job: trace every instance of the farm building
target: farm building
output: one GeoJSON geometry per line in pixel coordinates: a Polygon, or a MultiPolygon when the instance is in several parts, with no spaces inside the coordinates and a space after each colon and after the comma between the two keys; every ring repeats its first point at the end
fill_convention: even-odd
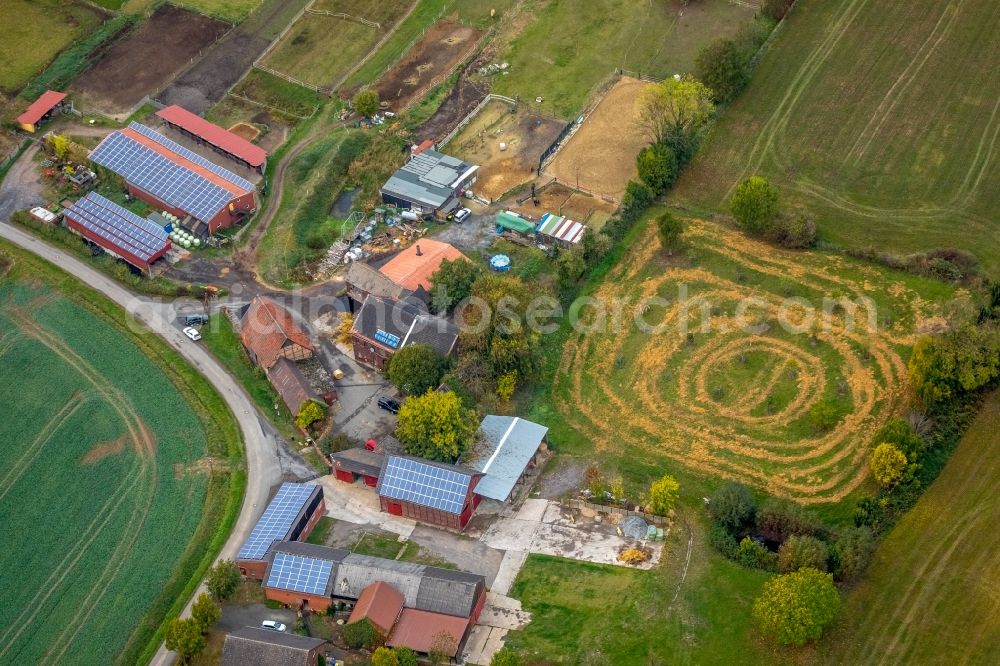
{"type": "Polygon", "coordinates": [[[411,295],[409,291],[389,278],[377,269],[363,262],[355,261],[349,265],[345,275],[346,286],[352,312],[361,307],[367,297],[371,295],[392,300],[405,300],[411,295]]]}
{"type": "Polygon", "coordinates": [[[480,501],[480,496],[474,492],[483,475],[478,472],[451,465],[400,455],[390,455],[386,459],[379,476],[377,487],[382,511],[392,514],[460,530],[466,527],[480,501]]]}
{"type": "Polygon", "coordinates": [[[27,132],[35,133],[42,123],[50,118],[53,114],[62,112],[66,94],[57,91],[47,90],[21,114],[16,119],[20,128],[27,132]]]}
{"type": "Polygon", "coordinates": [[[535,231],[535,223],[511,211],[502,211],[497,213],[495,218],[498,231],[509,231],[524,235],[534,235],[535,231]]]}
{"type": "Polygon", "coordinates": [[[244,627],[227,634],[224,644],[221,662],[221,666],[244,666],[248,664],[266,664],[270,666],[315,666],[321,653],[321,649],[327,642],[323,639],[315,638],[253,627],[244,627]]]}
{"type": "Polygon", "coordinates": [[[454,324],[444,319],[431,315],[409,303],[390,300],[371,295],[366,298],[360,311],[355,318],[351,333],[352,346],[356,360],[382,370],[395,352],[408,344],[426,344],[444,357],[450,356],[458,339],[458,331],[454,324]]]}
{"type": "Polygon", "coordinates": [[[552,241],[568,247],[578,243],[583,239],[586,228],[583,224],[564,217],[549,213],[545,213],[540,219],[537,229],[538,234],[552,241]]]}
{"type": "Polygon", "coordinates": [[[287,482],[282,484],[264,511],[248,538],[239,551],[236,562],[244,576],[257,579],[262,579],[268,564],[266,556],[271,545],[277,541],[293,541],[306,539],[319,519],[326,511],[322,487],[316,484],[287,482]]]}
{"type": "Polygon", "coordinates": [[[222,154],[241,162],[263,174],[266,167],[267,152],[262,148],[239,136],[177,105],[170,105],[158,111],[156,115],[170,125],[201,143],[207,143],[222,154]]]}
{"type": "Polygon", "coordinates": [[[440,267],[444,260],[469,260],[459,250],[447,243],[425,238],[405,248],[380,267],[380,272],[394,283],[404,288],[422,300],[429,301],[431,288],[430,278],[440,267]]]}
{"type": "Polygon", "coordinates": [[[153,263],[165,255],[171,246],[168,233],[163,227],[139,216],[94,192],[90,192],[64,210],[64,218],[68,228],[113,256],[119,258],[140,270],[149,273],[153,263]]]}
{"type": "Polygon", "coordinates": [[[526,473],[537,465],[540,450],[545,442],[548,428],[518,417],[487,415],[481,423],[476,444],[463,462],[465,466],[484,475],[475,488],[476,495],[503,502],[509,501],[517,488],[523,481],[526,473]]]}
{"type": "Polygon", "coordinates": [[[420,653],[428,653],[433,650],[443,652],[448,658],[454,658],[464,644],[471,624],[463,618],[443,615],[414,609],[404,608],[392,632],[386,640],[386,645],[393,648],[406,647],[420,653]]]}
{"type": "Polygon", "coordinates": [[[439,152],[432,148],[428,147],[410,156],[410,160],[390,177],[381,189],[382,199],[385,204],[420,214],[447,214],[459,207],[459,200],[463,192],[476,182],[478,167],[439,152]]]}
{"type": "Polygon", "coordinates": [[[265,370],[269,370],[279,358],[297,361],[312,358],[314,351],[313,345],[308,335],[294,320],[292,316],[286,309],[269,298],[258,296],[251,301],[241,319],[241,340],[251,359],[265,370]]]}
{"type": "MultiPolygon", "coordinates": [[[[346,550],[297,542],[282,541],[274,544],[267,555],[268,565],[263,585],[266,598],[297,608],[307,605],[312,612],[323,612],[339,599],[354,602],[355,607],[349,622],[367,618],[380,628],[388,627],[389,641],[393,639],[408,611],[413,610],[432,616],[443,627],[449,627],[459,648],[467,637],[468,630],[477,622],[486,600],[486,582],[483,576],[407,562],[351,553],[346,550]]],[[[418,639],[399,636],[397,644],[419,649],[418,639]]]]}
{"type": "Polygon", "coordinates": [[[353,483],[360,477],[368,487],[376,487],[385,458],[383,454],[361,448],[353,448],[331,454],[330,459],[333,465],[336,478],[344,483],[353,483]]]}
{"type": "Polygon", "coordinates": [[[297,415],[307,401],[318,399],[309,382],[293,362],[284,357],[279,357],[271,367],[266,372],[266,376],[281,398],[293,416],[297,415]]]}
{"type": "Polygon", "coordinates": [[[189,150],[149,128],[134,122],[127,127],[109,134],[90,154],[90,160],[123,178],[132,195],[179,217],[185,227],[197,235],[212,233],[235,224],[255,211],[258,205],[255,186],[247,180],[189,150]],[[183,222],[189,215],[194,222],[183,222]]]}

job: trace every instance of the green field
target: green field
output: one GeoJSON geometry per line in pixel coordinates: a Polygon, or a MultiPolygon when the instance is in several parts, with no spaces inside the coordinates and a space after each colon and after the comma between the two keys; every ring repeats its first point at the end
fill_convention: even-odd
{"type": "Polygon", "coordinates": [[[0,430],[0,493],[6,545],[0,556],[0,664],[51,663],[97,664],[134,663],[148,659],[162,637],[158,630],[165,616],[179,611],[227,534],[242,499],[242,473],[233,471],[240,463],[239,434],[231,414],[206,382],[149,332],[132,333],[119,323],[124,313],[46,264],[3,246],[14,259],[14,267],[0,282],[0,402],[7,409],[0,430]]]}
{"type": "Polygon", "coordinates": [[[1000,128],[1000,80],[994,72],[1000,57],[1000,13],[992,0],[881,3],[862,0],[800,0],[754,72],[749,88],[721,116],[695,161],[676,187],[673,200],[696,209],[724,210],[735,183],[750,174],[762,174],[773,180],[789,205],[802,206],[817,217],[823,238],[848,246],[869,246],[902,253],[954,246],[975,253],[991,273],[1000,270],[996,209],[1000,205],[996,153],[1000,128]]]}
{"type": "Polygon", "coordinates": [[[943,471],[912,510],[895,527],[879,547],[870,568],[858,586],[847,594],[839,626],[818,645],[819,661],[830,664],[864,663],[881,664],[1000,664],[1000,553],[997,549],[996,521],[1000,508],[996,487],[1000,479],[1000,441],[995,432],[1000,419],[1000,394],[994,393],[987,401],[943,471]]]}
{"type": "Polygon", "coordinates": [[[781,251],[716,224],[689,219],[685,255],[669,257],[661,251],[650,224],[637,229],[623,257],[589,295],[608,305],[606,324],[594,325],[592,308],[583,312],[583,331],[569,333],[552,381],[551,408],[537,415],[541,423],[565,423],[572,431],[563,438],[579,453],[621,462],[622,472],[640,477],[649,470],[680,467],[697,476],[734,478],[771,494],[807,503],[837,503],[864,486],[867,476],[866,460],[872,435],[905,403],[906,359],[910,347],[928,323],[941,320],[954,289],[941,283],[882,270],[830,254],[781,251]],[[813,410],[826,406],[831,416],[818,424],[813,410]],[[616,299],[622,299],[621,326],[614,325],[616,299]]]}
{"type": "Polygon", "coordinates": [[[218,18],[234,23],[239,23],[244,19],[261,4],[264,0],[173,0],[172,4],[199,12],[206,15],[218,18]]]}
{"type": "Polygon", "coordinates": [[[361,2],[342,0],[318,0],[311,8],[316,12],[341,13],[363,18],[381,25],[379,29],[353,20],[307,12],[268,55],[263,64],[280,72],[314,85],[332,87],[390,30],[410,6],[409,0],[365,0],[361,2]]]}
{"type": "Polygon", "coordinates": [[[0,60],[0,92],[16,92],[38,73],[62,50],[79,37],[92,31],[104,20],[100,12],[81,2],[63,2],[59,0],[4,0],[0,5],[0,23],[3,27],[3,56],[0,60]]]}
{"type": "Polygon", "coordinates": [[[703,0],[693,3],[682,3],[676,0],[651,2],[621,2],[617,0],[552,0],[535,10],[532,21],[497,60],[510,62],[509,74],[492,77],[493,92],[527,100],[543,97],[541,110],[567,119],[580,112],[592,91],[619,68],[658,78],[691,71],[698,49],[718,37],[733,35],[754,16],[754,9],[723,0],[703,0]]]}

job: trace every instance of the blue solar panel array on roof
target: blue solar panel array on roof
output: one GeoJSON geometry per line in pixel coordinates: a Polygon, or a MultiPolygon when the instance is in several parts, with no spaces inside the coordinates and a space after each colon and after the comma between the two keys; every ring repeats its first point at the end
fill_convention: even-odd
{"type": "Polygon", "coordinates": [[[285,539],[299,514],[303,509],[316,486],[312,484],[284,483],[267,507],[255,526],[251,534],[239,551],[238,560],[261,560],[274,541],[285,539]]]}
{"type": "Polygon", "coordinates": [[[221,166],[214,163],[150,128],[135,122],[130,122],[129,128],[145,136],[194,163],[199,165],[243,189],[249,192],[254,190],[254,184],[221,166]]]}
{"type": "Polygon", "coordinates": [[[143,261],[147,261],[155,254],[164,249],[168,242],[168,236],[164,229],[120,206],[95,192],[91,192],[85,197],[79,200],[66,209],[65,214],[89,231],[110,243],[112,251],[116,247],[126,251],[143,261]]]}
{"type": "Polygon", "coordinates": [[[264,586],[316,595],[324,595],[331,576],[334,565],[333,561],[280,552],[276,552],[264,586]]]}
{"type": "Polygon", "coordinates": [[[389,333],[381,329],[377,329],[375,336],[375,340],[394,349],[398,347],[401,341],[399,336],[389,333]]]}
{"type": "Polygon", "coordinates": [[[378,484],[379,495],[457,514],[462,512],[471,479],[471,475],[404,457],[390,456],[378,484]]]}

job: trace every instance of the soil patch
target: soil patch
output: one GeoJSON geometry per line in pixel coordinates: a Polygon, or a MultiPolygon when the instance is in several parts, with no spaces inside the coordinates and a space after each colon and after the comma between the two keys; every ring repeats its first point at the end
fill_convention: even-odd
{"type": "Polygon", "coordinates": [[[473,120],[445,147],[446,151],[481,167],[475,188],[478,193],[492,200],[535,177],[539,158],[558,136],[564,125],[562,122],[543,118],[530,114],[523,105],[517,108],[497,99],[487,104],[473,120]]]}
{"type": "Polygon", "coordinates": [[[478,60],[471,63],[449,95],[431,118],[426,121],[416,132],[418,140],[430,139],[437,144],[488,95],[488,88],[485,84],[472,81],[467,78],[469,68],[476,66],[478,60]]]}
{"type": "Polygon", "coordinates": [[[547,185],[541,185],[536,194],[537,205],[529,198],[521,202],[514,200],[504,203],[504,207],[534,219],[538,219],[546,212],[562,215],[583,223],[596,230],[600,228],[614,212],[616,204],[601,198],[588,195],[552,181],[547,185]]]}
{"type": "Polygon", "coordinates": [[[252,125],[242,122],[234,124],[228,131],[249,141],[252,141],[260,135],[260,130],[252,125]]]}
{"type": "Polygon", "coordinates": [[[480,38],[483,31],[448,21],[440,21],[430,27],[424,36],[378,83],[376,87],[381,100],[388,103],[390,108],[398,113],[405,110],[424,95],[430,88],[439,83],[463,60],[469,56],[480,38]]]}
{"type": "Polygon", "coordinates": [[[168,5],[163,5],[137,30],[109,50],[96,65],[84,73],[73,86],[101,111],[112,114],[130,111],[144,96],[154,94],[204,49],[217,40],[227,31],[227,24],[204,16],[168,5]]]}
{"type": "Polygon", "coordinates": [[[125,447],[128,441],[128,437],[124,435],[115,439],[95,445],[81,460],[82,464],[87,465],[93,465],[107,457],[121,452],[125,447]]]}
{"type": "Polygon", "coordinates": [[[599,195],[620,199],[629,180],[638,176],[634,158],[649,141],[638,124],[637,101],[642,90],[649,84],[637,79],[622,77],[608,92],[547,166],[544,172],[566,183],[579,184],[580,189],[599,195]]]}

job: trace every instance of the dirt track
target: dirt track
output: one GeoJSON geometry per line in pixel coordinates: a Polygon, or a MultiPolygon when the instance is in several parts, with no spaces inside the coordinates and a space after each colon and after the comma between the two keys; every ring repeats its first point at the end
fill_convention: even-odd
{"type": "Polygon", "coordinates": [[[98,63],[84,73],[73,85],[74,90],[84,95],[89,103],[108,114],[128,112],[145,96],[155,93],[204,49],[208,47],[226,32],[228,25],[204,16],[168,5],[159,8],[141,27],[108,50],[98,63]]]}
{"type": "Polygon", "coordinates": [[[440,21],[429,28],[424,37],[413,46],[403,59],[381,78],[376,87],[381,100],[389,103],[391,109],[399,113],[421,98],[432,85],[454,69],[459,63],[470,55],[483,31],[446,21],[440,21]]]}
{"type": "Polygon", "coordinates": [[[558,152],[545,169],[545,173],[571,184],[579,183],[580,188],[597,194],[619,199],[624,192],[627,182],[637,175],[636,156],[648,140],[639,126],[636,104],[641,92],[648,84],[640,80],[624,77],[611,88],[593,111],[588,115],[583,124],[558,152]]]}
{"type": "Polygon", "coordinates": [[[156,97],[165,104],[178,104],[195,113],[201,114],[222,98],[229,89],[244,76],[252,64],[291,21],[299,10],[307,4],[308,0],[266,0],[243,23],[233,29],[208,50],[203,59],[193,65],[156,97]]]}

